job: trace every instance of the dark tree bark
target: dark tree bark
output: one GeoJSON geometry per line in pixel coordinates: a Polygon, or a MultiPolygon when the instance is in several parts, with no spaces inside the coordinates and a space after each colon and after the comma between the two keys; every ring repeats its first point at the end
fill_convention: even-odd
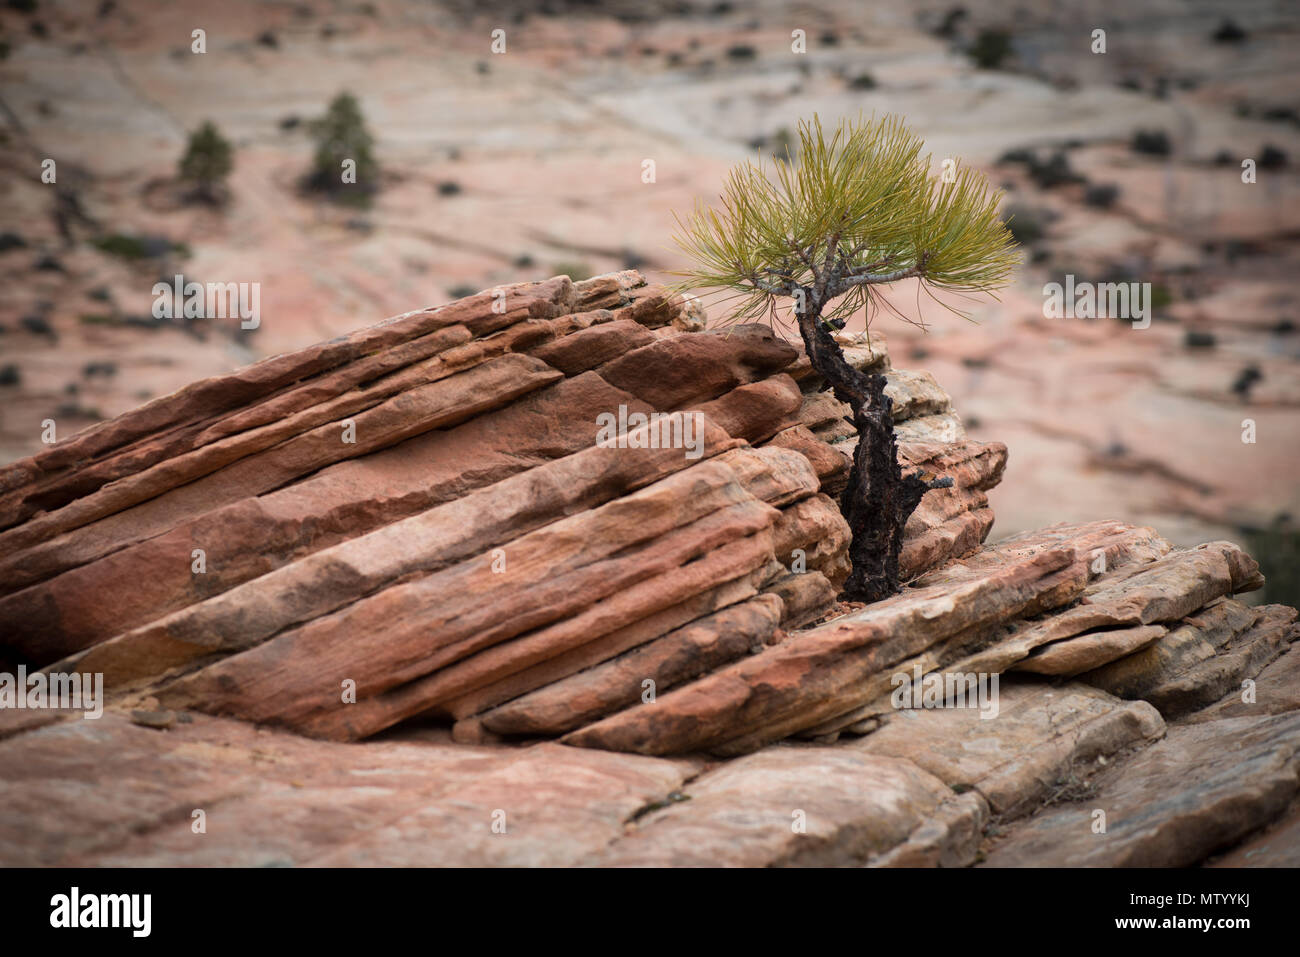
{"type": "Polygon", "coordinates": [[[801,336],[813,368],[820,373],[837,398],[851,406],[859,437],[848,482],[841,496],[841,509],[852,532],[850,554],[852,569],[843,589],[844,599],[871,603],[899,592],[899,560],[906,523],[929,489],[952,486],[950,477],[929,483],[913,473],[904,477],[898,461],[892,414],[892,401],[885,393],[885,376],[864,373],[852,367],[821,318],[824,300],[816,287],[805,289],[805,308],[797,314],[801,336]]]}

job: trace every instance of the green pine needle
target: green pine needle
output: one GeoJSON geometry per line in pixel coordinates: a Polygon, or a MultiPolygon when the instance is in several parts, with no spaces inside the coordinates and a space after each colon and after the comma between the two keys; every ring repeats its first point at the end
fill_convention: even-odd
{"type": "Polygon", "coordinates": [[[677,217],[676,243],[691,259],[693,267],[672,273],[684,278],[678,287],[729,291],[737,301],[733,321],[776,316],[776,300],[816,288],[819,277],[836,278],[824,285],[823,319],[845,318],[877,302],[873,287],[906,276],[918,277],[925,286],[968,292],[991,292],[1006,284],[1020,259],[1015,243],[997,211],[1001,196],[977,170],[955,166],[951,183],[931,171],[931,155],[921,153],[922,142],[896,115],[841,123],[828,138],[817,115],[799,125],[798,163],[778,160],[772,167],[746,162],[730,171],[716,209],[698,202],[688,218],[677,217]]]}

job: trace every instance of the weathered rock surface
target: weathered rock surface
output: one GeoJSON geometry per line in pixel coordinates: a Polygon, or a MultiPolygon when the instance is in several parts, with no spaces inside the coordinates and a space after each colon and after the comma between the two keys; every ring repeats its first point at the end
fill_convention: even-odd
{"type": "Polygon", "coordinates": [[[585,863],[607,866],[814,866],[862,864],[906,840],[952,793],[940,781],[908,762],[840,749],[806,748],[776,748],[729,763],[696,779],[688,788],[689,799],[652,812],[637,821],[636,829],[610,848],[587,859],[585,863]]]}
{"type": "Polygon", "coordinates": [[[1063,524],[984,546],[994,521],[987,497],[1008,464],[1005,445],[971,440],[934,377],[892,368],[883,340],[840,336],[852,364],[887,375],[904,467],[954,482],[927,495],[905,529],[902,593],[866,608],[837,602],[850,537],[838,505],[856,439],[850,419],[794,346],[760,325],[708,331],[699,305],[626,271],[574,284],[565,278],[506,288],[505,312],[487,292],[203,382],[0,470],[0,661],[56,671],[102,672],[110,690],[103,719],[50,709],[0,709],[0,863],[970,866],[986,854],[989,863],[1167,864],[1292,861],[1300,705],[1296,610],[1236,600],[1263,583],[1255,562],[1229,541],[1176,550],[1152,529],[1111,521],[1063,524]],[[1112,821],[1105,841],[1089,830],[1094,800],[1112,821]],[[210,814],[205,841],[189,828],[195,808],[210,814]]]}
{"type": "Polygon", "coordinates": [[[1300,713],[1226,719],[1170,729],[1167,738],[1135,758],[1079,804],[1060,810],[1048,810],[1015,829],[988,854],[989,866],[1187,866],[1225,848],[1273,819],[1291,803],[1300,787],[1300,713]],[[1105,812],[1105,832],[1095,829],[1096,811],[1105,812]]]}
{"type": "Polygon", "coordinates": [[[1005,817],[1024,812],[1049,796],[1080,767],[1108,760],[1126,749],[1147,744],[1165,735],[1165,724],[1156,710],[1144,702],[1126,703],[1077,683],[1059,686],[1003,680],[989,707],[916,709],[897,711],[884,726],[861,739],[858,746],[867,752],[905,758],[928,770],[954,789],[978,791],[995,813],[1005,817]]]}
{"type": "MultiPolygon", "coordinates": [[[[845,455],[800,425],[828,403],[796,348],[757,324],[699,333],[701,309],[685,300],[629,271],[574,284],[565,278],[505,288],[504,312],[492,292],[397,318],[355,335],[190,387],[169,403],[153,403],[4,470],[0,614],[5,658],[35,666],[103,672],[113,693],[149,693],[169,707],[209,710],[339,738],[361,738],[419,713],[454,718],[461,737],[508,727],[492,710],[641,648],[649,648],[760,594],[765,615],[705,668],[658,671],[666,689],[734,660],[733,646],[760,649],[775,628],[798,628],[828,613],[847,571],[848,530],[829,491],[848,474],[845,455]]],[[[961,441],[909,448],[909,465],[952,475],[956,484],[919,512],[909,532],[905,566],[913,574],[976,549],[993,521],[983,493],[1000,478],[1004,449],[961,441]]],[[[925,374],[889,372],[900,418],[948,409],[947,395],[925,374]]],[[[853,362],[888,369],[882,342],[848,345],[853,362]]]]}

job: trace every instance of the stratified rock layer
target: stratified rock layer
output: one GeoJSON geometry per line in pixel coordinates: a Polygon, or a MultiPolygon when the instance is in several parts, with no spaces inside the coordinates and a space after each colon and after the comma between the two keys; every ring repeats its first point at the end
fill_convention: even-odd
{"type": "Polygon", "coordinates": [[[1296,610],[1237,600],[1263,583],[1254,560],[1228,541],[1178,550],[1151,529],[1110,521],[1059,525],[985,546],[994,519],[987,497],[1007,466],[1006,446],[969,440],[947,396],[930,375],[893,369],[882,337],[841,339],[850,363],[886,375],[904,467],[954,481],[927,495],[906,526],[901,594],[866,607],[836,601],[848,569],[849,532],[838,506],[857,438],[848,415],[794,345],[759,324],[705,331],[700,306],[627,272],[575,283],[564,277],[483,293],[191,386],[0,470],[0,658],[53,672],[102,672],[110,690],[106,714],[95,721],[74,710],[0,710],[1,864],[811,865],[930,866],[1085,864],[1293,863],[1300,741],[1296,610]],[[213,807],[222,824],[198,847],[175,807],[213,807]],[[1091,831],[1097,809],[1110,821],[1105,841],[1091,831]]]}
{"type": "MultiPolygon", "coordinates": [[[[848,473],[843,410],[820,386],[798,349],[757,324],[699,333],[699,308],[628,271],[574,284],[565,277],[514,286],[395,318],[363,332],[191,386],[0,471],[0,617],[5,657],[34,666],[102,672],[114,693],[146,692],[165,705],[228,714],[332,738],[360,739],[417,714],[455,719],[458,738],[568,732],[635,703],[646,680],[660,692],[689,683],[830,612],[847,573],[848,530],[833,497],[848,473]],[[553,704],[576,680],[590,689],[591,704],[558,717],[553,704]]],[[[952,476],[954,488],[932,495],[910,524],[903,566],[910,576],[977,549],[993,522],[984,493],[1000,478],[1006,449],[954,436],[904,446],[908,465],[952,476]]],[[[927,375],[889,372],[899,422],[949,411],[948,398],[927,375]]],[[[846,346],[854,362],[887,369],[882,339],[846,346]]]]}

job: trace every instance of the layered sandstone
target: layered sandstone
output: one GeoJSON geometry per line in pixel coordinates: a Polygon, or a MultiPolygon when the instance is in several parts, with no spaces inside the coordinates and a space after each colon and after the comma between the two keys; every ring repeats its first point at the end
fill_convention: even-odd
{"type": "MultiPolygon", "coordinates": [[[[0,470],[0,657],[38,669],[103,673],[111,699],[101,726],[60,712],[0,712],[0,753],[35,770],[14,779],[16,818],[40,833],[62,812],[38,769],[90,764],[90,731],[139,762],[82,769],[108,793],[133,801],[134,767],[155,768],[165,790],[225,802],[224,784],[163,744],[172,736],[201,751],[244,736],[247,721],[269,728],[292,776],[323,760],[366,766],[316,738],[355,742],[394,728],[410,745],[366,741],[374,760],[412,761],[425,748],[443,779],[391,785],[402,826],[331,851],[291,832],[278,853],[293,863],[869,864],[876,866],[1054,863],[1186,863],[1203,859],[1279,816],[1295,795],[1295,609],[1240,600],[1263,583],[1255,562],[1232,542],[1177,549],[1152,529],[1107,520],[1062,525],[985,545],[994,520],[987,497],[1008,464],[1005,445],[972,441],[933,376],[893,368],[882,337],[842,339],[851,363],[887,376],[904,467],[954,481],[927,496],[906,527],[901,594],[867,607],[839,602],[850,536],[838,506],[856,439],[847,408],[828,392],[799,349],[760,324],[704,329],[699,306],[628,271],[576,283],[565,277],[491,290],[195,384],[0,470]],[[1035,812],[1082,793],[1111,795],[1121,816],[1161,807],[1159,829],[1121,828],[1105,846],[1053,842],[1035,812]],[[899,679],[998,678],[994,711],[898,704],[899,679]],[[511,845],[452,840],[461,812],[427,806],[432,794],[475,812],[512,804],[528,838],[511,845]],[[1231,761],[1196,783],[1191,770],[1229,732],[1248,742],[1236,782],[1231,761]],[[598,803],[575,838],[565,809],[598,803]],[[1196,809],[1202,796],[1235,803],[1234,817],[1196,809]],[[516,751],[497,742],[558,739],[516,751]],[[792,809],[808,816],[806,830],[790,830],[792,809]],[[1257,681],[1269,694],[1234,699],[1257,681]],[[451,730],[429,745],[429,726],[451,730]]],[[[29,863],[166,861],[172,851],[131,838],[154,814],[146,800],[100,839],[76,832],[39,851],[0,830],[4,860],[29,863]]],[[[313,800],[279,793],[276,775],[232,804],[242,821],[270,804],[294,816],[313,800]]],[[[218,843],[209,862],[250,862],[260,852],[218,843]]],[[[361,813],[371,800],[358,790],[329,797],[361,813]]]]}

